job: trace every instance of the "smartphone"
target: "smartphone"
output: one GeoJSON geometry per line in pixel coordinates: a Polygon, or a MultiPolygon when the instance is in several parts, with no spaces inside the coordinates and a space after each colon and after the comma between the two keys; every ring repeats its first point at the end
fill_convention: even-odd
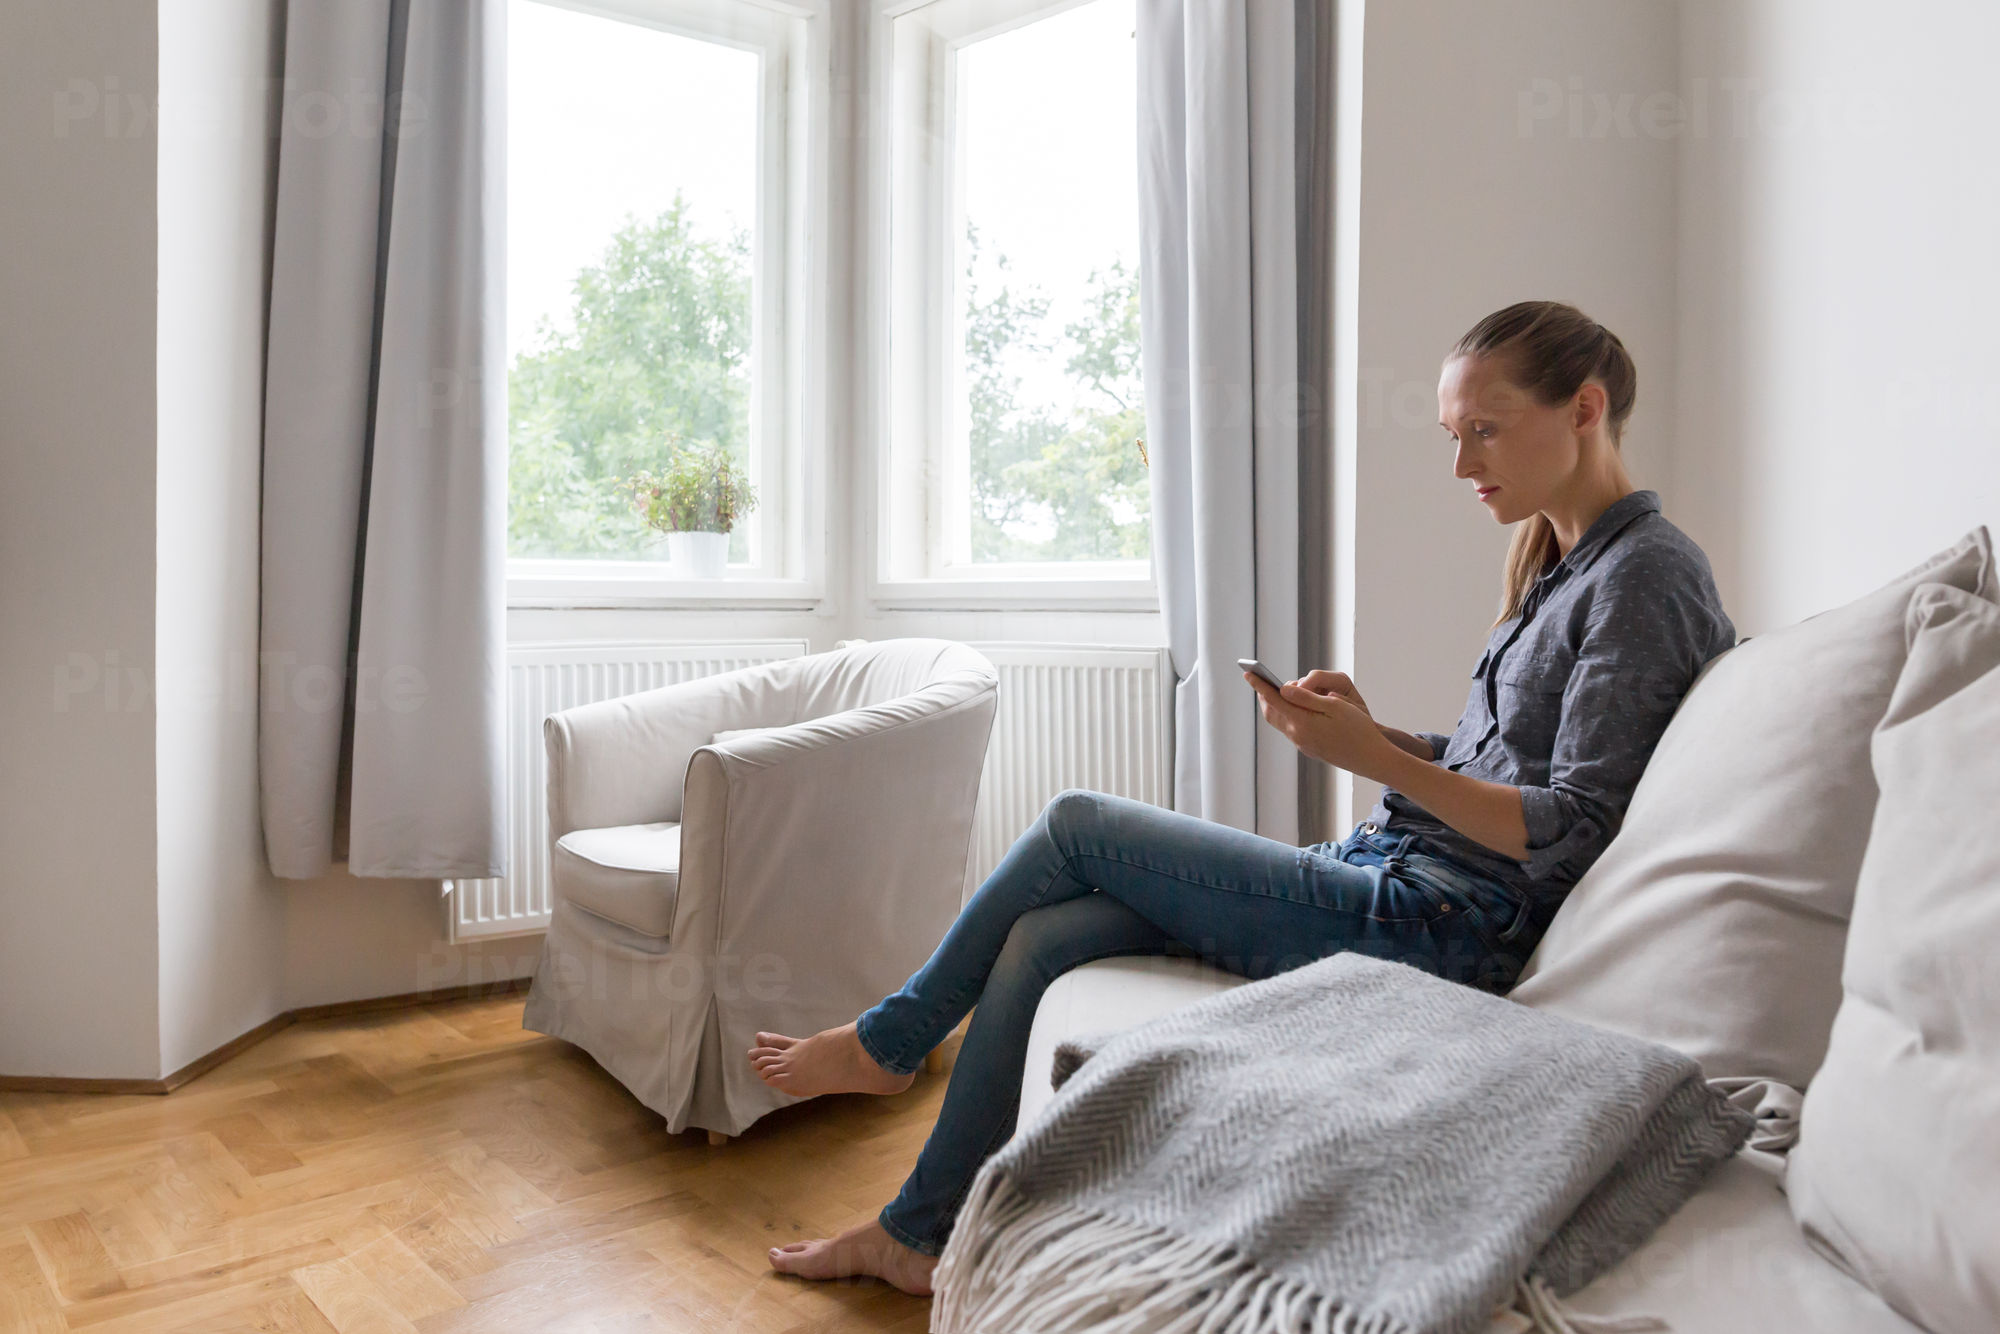
{"type": "Polygon", "coordinates": [[[1258,659],[1238,659],[1237,664],[1240,669],[1258,677],[1276,689],[1282,689],[1284,682],[1269,668],[1258,659]]]}

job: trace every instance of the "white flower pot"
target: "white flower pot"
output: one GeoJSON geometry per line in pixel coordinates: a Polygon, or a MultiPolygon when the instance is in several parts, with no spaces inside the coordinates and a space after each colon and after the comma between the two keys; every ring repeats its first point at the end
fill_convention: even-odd
{"type": "Polygon", "coordinates": [[[725,577],[728,556],[729,533],[699,531],[695,532],[674,532],[667,534],[669,560],[676,578],[714,580],[725,577]]]}

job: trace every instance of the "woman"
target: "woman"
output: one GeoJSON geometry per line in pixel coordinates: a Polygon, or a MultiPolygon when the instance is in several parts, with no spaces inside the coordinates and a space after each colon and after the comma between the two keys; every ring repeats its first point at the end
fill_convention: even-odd
{"type": "Polygon", "coordinates": [[[867,1273],[921,1295],[976,1169],[1012,1135],[1030,1023],[1048,982],[1084,962],[1116,955],[1193,953],[1247,977],[1264,977],[1340,950],[1364,950],[1498,991],[1510,987],[1566,891],[1611,840],[1653,747],[1698,670],[1735,641],[1702,550],[1661,515],[1656,493],[1633,488],[1618,450],[1635,399],[1635,367],[1618,338],[1571,306],[1530,301],[1486,317],[1455,345],[1439,380],[1440,423],[1455,443],[1455,470],[1497,522],[1514,524],[1499,617],[1475,666],[1466,707],[1453,734],[1410,733],[1375,722],[1352,679],[1323,669],[1276,689],[1246,674],[1267,720],[1306,754],[1386,785],[1379,805],[1344,841],[1300,848],[1122,798],[1072,791],[1055,798],[970,900],[930,960],[899,990],[849,1024],[802,1039],[762,1033],[748,1057],[765,1081],[793,1095],[906,1089],[925,1054],[973,1012],[936,1125],[899,1195],[872,1221],[838,1236],[772,1249],[773,1268],[812,1279],[867,1273]]]}

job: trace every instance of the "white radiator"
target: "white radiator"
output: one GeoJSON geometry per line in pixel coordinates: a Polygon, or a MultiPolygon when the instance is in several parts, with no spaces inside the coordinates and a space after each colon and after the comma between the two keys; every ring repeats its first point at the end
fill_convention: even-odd
{"type": "Polygon", "coordinates": [[[549,881],[544,718],[563,709],[741,668],[803,655],[809,650],[803,639],[721,643],[566,643],[512,648],[508,651],[506,794],[512,874],[505,878],[446,880],[448,937],[453,941],[522,934],[546,929],[553,908],[549,881]]]}
{"type": "Polygon", "coordinates": [[[1068,787],[1088,788],[1161,805],[1171,805],[1173,669],[1166,649],[987,643],[973,645],[997,666],[1000,682],[998,711],[983,774],[965,893],[977,887],[1052,796],[1068,787]]]}

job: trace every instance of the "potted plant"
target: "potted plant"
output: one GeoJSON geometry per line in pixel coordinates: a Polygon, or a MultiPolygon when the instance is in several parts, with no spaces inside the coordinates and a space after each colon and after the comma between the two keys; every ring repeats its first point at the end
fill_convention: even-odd
{"type": "Polygon", "coordinates": [[[680,578],[721,579],[726,571],[729,535],[738,519],[754,509],[758,499],[746,473],[735,464],[721,446],[713,442],[676,443],[660,469],[643,471],[622,482],[635,508],[650,528],[666,535],[670,562],[680,578]]]}

